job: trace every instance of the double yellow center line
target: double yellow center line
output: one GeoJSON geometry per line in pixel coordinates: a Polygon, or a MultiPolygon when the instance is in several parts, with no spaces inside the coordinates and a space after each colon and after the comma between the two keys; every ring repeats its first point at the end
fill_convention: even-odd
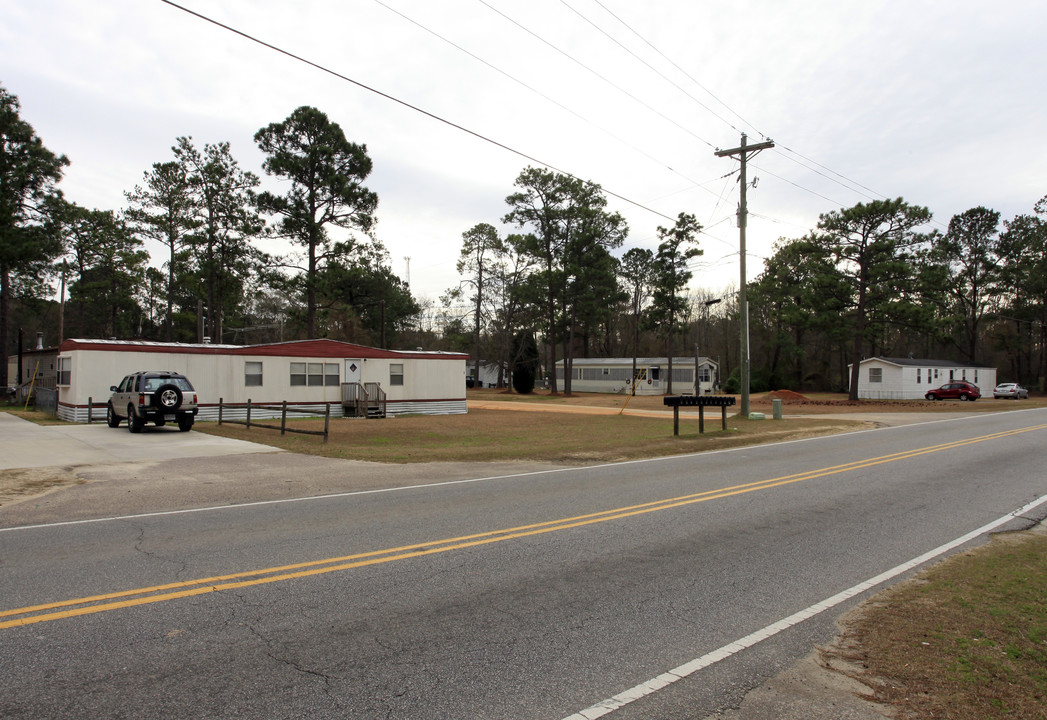
{"type": "Polygon", "coordinates": [[[1008,437],[1047,428],[1046,424],[990,434],[770,479],[550,521],[343,556],[147,587],[0,611],[0,630],[177,599],[330,573],[459,550],[641,515],[866,468],[1008,437]]]}

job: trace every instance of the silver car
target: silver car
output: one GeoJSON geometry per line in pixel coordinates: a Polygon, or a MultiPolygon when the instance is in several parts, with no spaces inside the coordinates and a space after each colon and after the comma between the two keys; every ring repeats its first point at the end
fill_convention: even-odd
{"type": "Polygon", "coordinates": [[[126,420],[130,432],[139,433],[147,421],[152,421],[159,427],[170,421],[176,421],[181,432],[191,430],[198,411],[198,398],[190,381],[180,373],[168,371],[141,371],[126,376],[119,385],[111,387],[112,395],[107,406],[107,425],[112,428],[118,427],[121,421],[126,420]]]}
{"type": "Polygon", "coordinates": [[[993,397],[997,399],[1006,398],[1020,399],[1029,397],[1029,390],[1017,383],[1002,383],[995,387],[993,393],[993,397]]]}

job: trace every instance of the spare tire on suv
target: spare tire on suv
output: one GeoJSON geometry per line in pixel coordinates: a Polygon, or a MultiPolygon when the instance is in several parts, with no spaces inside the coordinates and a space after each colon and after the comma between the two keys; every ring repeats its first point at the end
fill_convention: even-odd
{"type": "Polygon", "coordinates": [[[176,385],[172,383],[168,383],[159,387],[152,396],[154,405],[163,412],[172,412],[176,410],[181,406],[183,399],[183,395],[181,389],[176,385]]]}

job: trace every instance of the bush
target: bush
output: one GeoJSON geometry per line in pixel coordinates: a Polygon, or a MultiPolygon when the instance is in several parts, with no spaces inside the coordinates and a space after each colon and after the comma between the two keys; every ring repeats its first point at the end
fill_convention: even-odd
{"type": "Polygon", "coordinates": [[[512,384],[515,391],[521,394],[529,394],[534,391],[537,376],[540,365],[538,349],[533,333],[529,331],[524,331],[514,336],[512,348],[513,365],[512,376],[512,384]]]}

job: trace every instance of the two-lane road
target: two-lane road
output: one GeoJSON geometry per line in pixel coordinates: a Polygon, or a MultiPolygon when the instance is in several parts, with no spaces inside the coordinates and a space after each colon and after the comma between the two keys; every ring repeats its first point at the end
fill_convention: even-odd
{"type": "Polygon", "coordinates": [[[0,530],[0,717],[543,718],[699,718],[735,702],[750,688],[833,633],[833,619],[870,591],[991,526],[1024,527],[1046,514],[1047,410],[1032,410],[886,429],[734,451],[280,501],[0,530]],[[1024,506],[1024,517],[1008,521],[1008,514],[1024,506]]]}

